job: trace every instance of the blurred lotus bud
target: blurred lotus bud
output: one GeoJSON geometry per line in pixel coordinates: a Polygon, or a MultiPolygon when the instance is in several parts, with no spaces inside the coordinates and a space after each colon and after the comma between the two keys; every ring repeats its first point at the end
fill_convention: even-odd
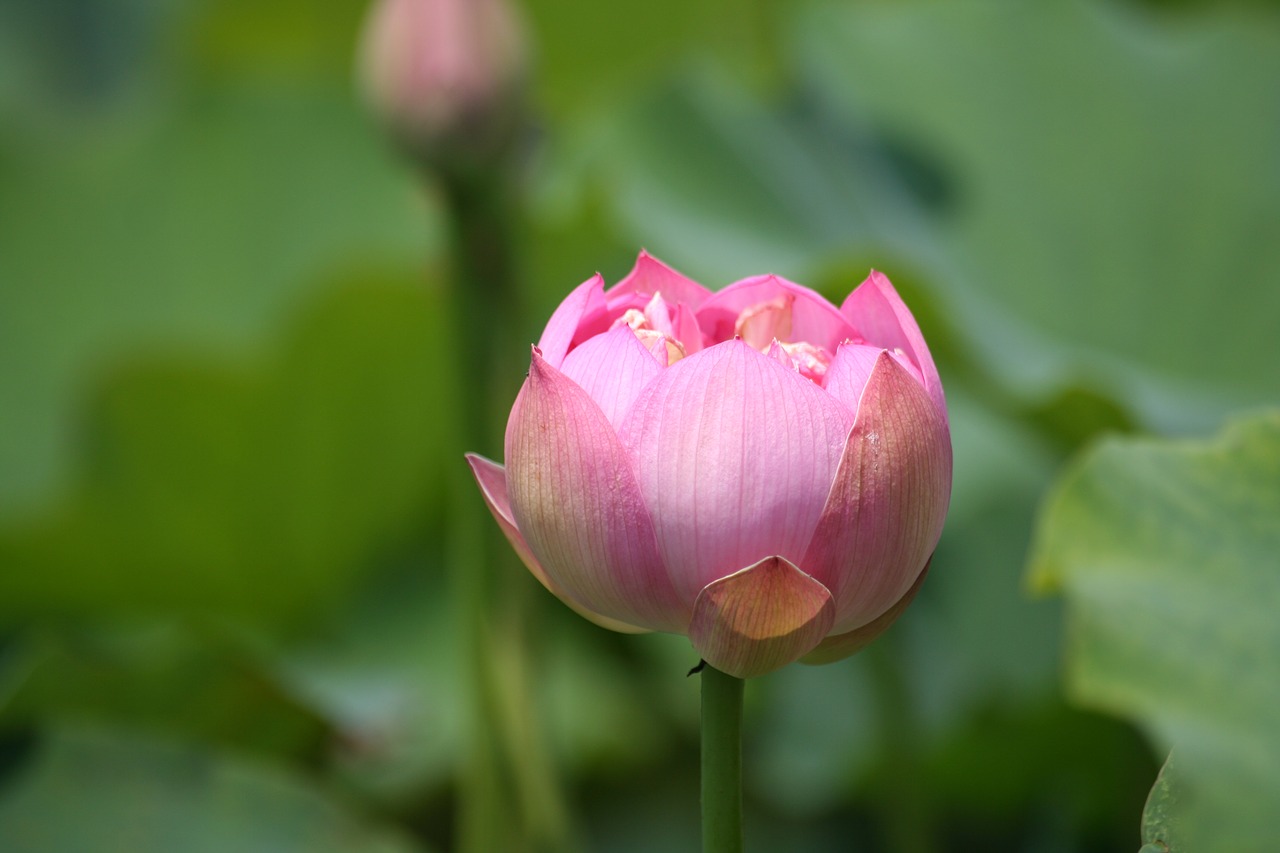
{"type": "Polygon", "coordinates": [[[415,157],[438,167],[460,158],[485,160],[510,140],[516,127],[526,62],[524,37],[518,18],[506,0],[375,0],[365,21],[357,64],[364,96],[396,140],[415,157]]]}

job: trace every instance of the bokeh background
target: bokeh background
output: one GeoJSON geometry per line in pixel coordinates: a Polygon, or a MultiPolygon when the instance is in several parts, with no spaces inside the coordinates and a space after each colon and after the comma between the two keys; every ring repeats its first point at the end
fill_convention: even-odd
{"type": "MultiPolygon", "coordinates": [[[[697,849],[697,680],[684,674],[697,660],[683,637],[610,635],[573,616],[511,560],[492,566],[486,614],[468,613],[452,518],[481,504],[458,474],[463,448],[501,457],[493,436],[460,435],[455,416],[473,389],[456,375],[478,335],[451,322],[448,212],[434,183],[398,157],[358,98],[351,68],[365,3],[288,0],[16,0],[0,6],[0,849],[8,851],[440,851],[462,849],[489,831],[493,850],[684,851],[697,849]]],[[[756,851],[1135,851],[1143,805],[1167,749],[1140,720],[1102,712],[1063,686],[1068,632],[1061,598],[1034,594],[1025,569],[1038,505],[1068,458],[1103,433],[1210,436],[1231,413],[1280,401],[1280,10],[1266,2],[844,2],[761,0],[530,0],[522,7],[533,52],[530,131],[521,139],[515,182],[520,328],[492,408],[502,413],[525,374],[521,353],[563,295],[597,270],[617,281],[642,247],[711,287],[770,270],[841,299],[873,266],[888,273],[920,319],[947,387],[957,455],[953,510],[922,596],[891,631],[857,658],[823,668],[793,666],[748,685],[746,761],[749,842],[756,851]]]]}

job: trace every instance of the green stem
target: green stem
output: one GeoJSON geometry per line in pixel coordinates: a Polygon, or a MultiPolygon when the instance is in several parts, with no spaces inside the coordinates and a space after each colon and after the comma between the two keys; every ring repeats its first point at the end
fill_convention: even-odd
{"type": "Polygon", "coordinates": [[[743,681],[705,665],[701,671],[701,725],[702,729],[701,758],[701,796],[703,853],[742,853],[744,842],[742,826],[741,744],[743,681]]]}
{"type": "Polygon", "coordinates": [[[483,169],[452,169],[436,174],[436,184],[449,215],[453,287],[449,293],[451,341],[454,356],[457,442],[454,473],[459,499],[450,509],[454,517],[453,586],[460,610],[471,731],[460,800],[457,849],[466,853],[502,851],[562,851],[574,848],[558,782],[529,713],[534,703],[526,672],[528,639],[523,633],[527,608],[519,593],[522,585],[502,583],[502,574],[512,570],[510,554],[469,481],[461,456],[467,449],[500,458],[506,410],[516,393],[528,349],[513,345],[512,329],[518,310],[515,234],[518,215],[516,182],[505,163],[496,162],[483,169]]]}

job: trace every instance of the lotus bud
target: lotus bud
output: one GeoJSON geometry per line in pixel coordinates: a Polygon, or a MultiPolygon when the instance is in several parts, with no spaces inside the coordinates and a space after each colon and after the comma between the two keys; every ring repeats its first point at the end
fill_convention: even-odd
{"type": "Polygon", "coordinates": [[[516,126],[526,62],[524,34],[512,7],[504,0],[375,0],[364,24],[357,67],[365,98],[396,140],[412,154],[436,165],[442,158],[483,157],[507,142],[516,126]]]}
{"type": "Polygon", "coordinates": [[[613,630],[674,632],[687,635],[703,660],[736,678],[763,675],[794,661],[827,662],[852,654],[889,626],[917,593],[942,530],[951,489],[952,455],[946,402],[934,362],[912,315],[885,276],[874,271],[838,308],[812,290],[773,275],[750,277],[713,293],[643,252],[631,273],[609,290],[598,275],[571,292],[554,312],[531,356],[530,372],[508,418],[504,467],[474,454],[467,458],[493,517],[529,569],[547,589],[587,618],[613,630]]]}

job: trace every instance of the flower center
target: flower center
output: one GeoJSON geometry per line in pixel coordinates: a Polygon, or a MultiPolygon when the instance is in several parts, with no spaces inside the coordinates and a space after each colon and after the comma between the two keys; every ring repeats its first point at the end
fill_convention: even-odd
{"type": "Polygon", "coordinates": [[[612,328],[624,325],[630,328],[645,347],[657,358],[668,366],[685,357],[686,353],[684,346],[674,335],[670,309],[662,298],[660,293],[655,293],[643,311],[634,308],[628,309],[613,323],[612,328]]]}
{"type": "Polygon", "coordinates": [[[742,311],[735,322],[735,334],[753,348],[766,354],[820,385],[833,356],[823,348],[806,341],[792,341],[794,295],[785,294],[771,300],[750,306],[742,311]]]}

